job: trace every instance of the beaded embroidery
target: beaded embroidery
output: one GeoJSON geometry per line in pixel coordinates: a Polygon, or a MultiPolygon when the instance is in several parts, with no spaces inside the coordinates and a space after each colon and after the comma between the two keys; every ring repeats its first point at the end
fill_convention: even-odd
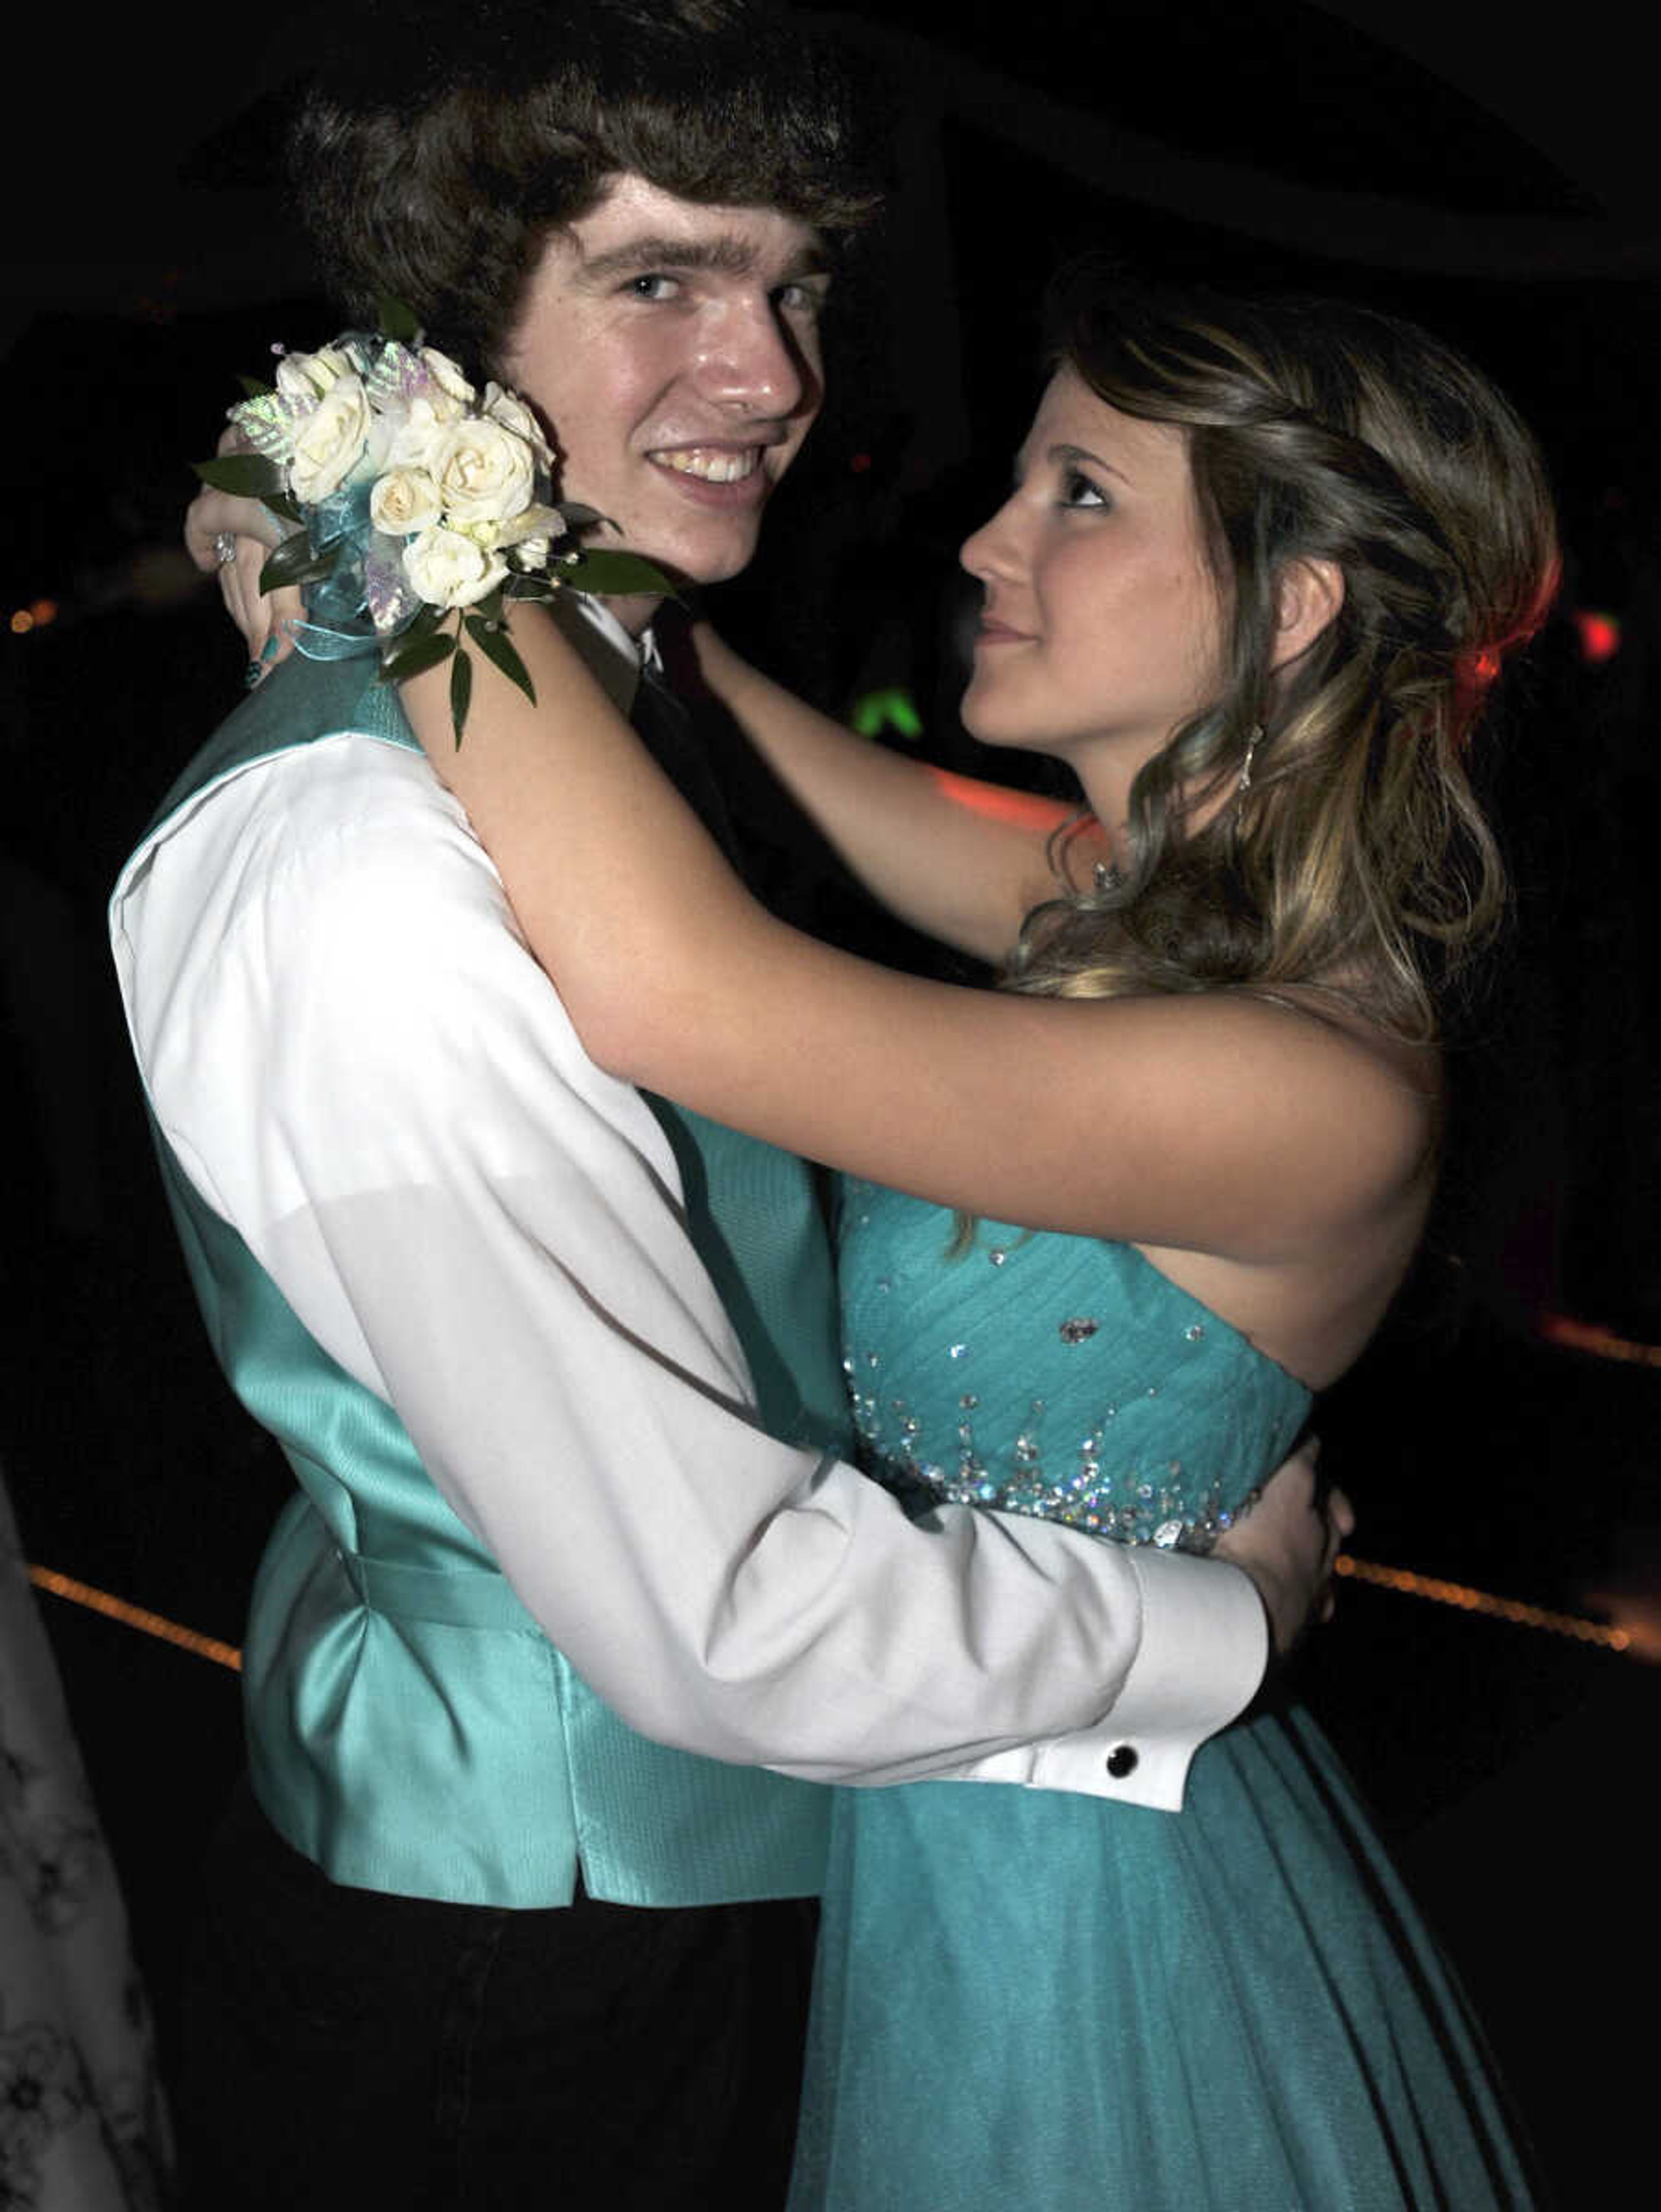
{"type": "MultiPolygon", "coordinates": [[[[904,1265],[904,1249],[888,1250],[883,1232],[899,1226],[910,1247],[936,1211],[863,1185],[850,1185],[867,1202],[850,1209],[844,1244],[845,1316],[852,1332],[843,1356],[856,1429],[875,1473],[917,1509],[950,1502],[1060,1522],[1114,1540],[1205,1553],[1232,1524],[1262,1468],[1196,1467],[1171,1455],[1169,1428],[1191,1370],[1226,1380],[1229,1353],[1281,1402],[1272,1439],[1284,1451],[1301,1419],[1307,1395],[1225,1326],[1218,1335],[1194,1316],[1193,1301],[1131,1254],[1157,1285],[1120,1331],[1110,1304],[1100,1314],[1063,1308],[1048,1324],[1025,1302],[1043,1297],[1058,1243],[1108,1275],[1125,1264],[1125,1250],[1070,1238],[1014,1237],[1000,1228],[976,1249],[995,1267],[1022,1266],[988,1309],[973,1310],[978,1279],[953,1273],[964,1264],[930,1249],[924,1273],[904,1265]],[[1153,1372],[1173,1383],[1172,1413],[1154,1413],[1161,1382],[1138,1382],[1129,1396],[1141,1410],[1121,1424],[1126,1353],[1153,1362],[1153,1372]],[[1010,1396],[1011,1362],[1026,1358],[1034,1380],[1053,1384],[1058,1411],[1042,1395],[1010,1396]],[[935,1351],[901,1322],[916,1310],[944,1321],[935,1351]],[[862,1273],[879,1251],[885,1263],[879,1278],[862,1273]],[[880,1307],[866,1310],[871,1290],[885,1294],[880,1307]],[[1095,1395],[1095,1376],[1118,1389],[1095,1395]],[[1008,1326],[987,1325],[1012,1307],[1008,1326]],[[884,1209],[880,1226],[873,1230],[873,1206],[884,1209]],[[930,1359],[943,1364],[939,1378],[929,1376],[930,1359]]],[[[1060,1279],[1080,1287],[1087,1278],[1075,1268],[1060,1279]]]]}

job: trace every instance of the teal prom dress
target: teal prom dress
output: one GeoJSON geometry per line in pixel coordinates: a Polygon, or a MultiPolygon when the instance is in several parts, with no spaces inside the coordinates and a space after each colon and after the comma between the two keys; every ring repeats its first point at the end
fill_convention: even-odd
{"type": "MultiPolygon", "coordinates": [[[[834,1827],[792,2212],[1385,2212],[1385,2208],[1526,2206],[1534,2201],[1462,2002],[1317,1728],[1296,1708],[1259,1711],[1200,1750],[1180,1814],[1007,1785],[937,1782],[841,1793],[834,1827]]],[[[846,1187],[841,1254],[846,1366],[873,1469],[926,1510],[942,1498],[1047,1515],[1123,1541],[1202,1542],[1281,1459],[1308,1417],[1308,1391],[1129,1247],[981,1222],[968,1252],[954,1256],[950,1213],[857,1182],[846,1187]]]]}

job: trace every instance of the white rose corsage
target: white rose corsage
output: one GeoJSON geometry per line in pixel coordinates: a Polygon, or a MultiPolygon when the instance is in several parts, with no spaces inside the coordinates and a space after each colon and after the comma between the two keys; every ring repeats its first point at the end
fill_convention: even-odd
{"type": "Polygon", "coordinates": [[[196,465],[197,476],[214,488],[258,500],[296,527],[265,563],[260,588],[303,587],[307,620],[294,625],[297,648],[313,659],[378,653],[382,680],[398,681],[450,659],[451,715],[459,746],[471,696],[469,640],[533,701],[532,683],[508,633],[514,600],[548,600],[567,586],[597,594],[667,593],[673,588],[654,564],[630,552],[582,548],[577,534],[603,520],[593,509],[551,498],[555,455],[529,407],[492,381],[478,391],[449,357],[424,344],[413,317],[396,302],[382,301],[380,331],[347,333],[311,355],[282,354],[271,386],[244,379],[246,398],[228,414],[251,449],[196,465]]]}

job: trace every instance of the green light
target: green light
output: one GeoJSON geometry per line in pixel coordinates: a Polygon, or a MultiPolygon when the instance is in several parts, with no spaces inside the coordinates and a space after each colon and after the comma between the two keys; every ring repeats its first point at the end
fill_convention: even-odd
{"type": "Polygon", "coordinates": [[[889,731],[909,741],[919,740],[924,732],[922,721],[907,689],[903,686],[891,686],[868,691],[854,702],[850,714],[851,726],[861,737],[875,738],[889,731]]]}

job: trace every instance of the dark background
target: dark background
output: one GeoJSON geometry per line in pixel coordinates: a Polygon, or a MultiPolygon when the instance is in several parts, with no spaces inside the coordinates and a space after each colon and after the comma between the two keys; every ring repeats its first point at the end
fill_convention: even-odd
{"type": "MultiPolygon", "coordinates": [[[[770,520],[767,562],[727,597],[727,622],[831,706],[903,684],[924,713],[929,750],[992,768],[954,732],[954,547],[1001,484],[1037,385],[1036,304],[1047,269],[1084,242],[1219,279],[1342,290],[1415,315],[1464,343],[1510,390],[1541,434],[1558,489],[1569,566],[1562,607],[1509,700],[1500,802],[1520,885],[1516,957],[1465,1067],[1445,1217],[1399,1318],[1323,1412],[1327,1454],[1361,1509],[1357,1553],[1564,1609],[1618,1615],[1653,1647],[1661,1553],[1656,1482],[1661,1297],[1654,735],[1661,617],[1655,369],[1661,252],[1649,82],[1625,11],[1603,0],[1546,21],[1499,5],[1037,3],[843,11],[901,98],[902,212],[885,253],[838,310],[832,406],[770,520]],[[1555,1316],[1607,1333],[1615,1358],[1565,1346],[1555,1316]]],[[[237,371],[333,329],[270,180],[274,94],[306,56],[315,15],[273,10],[270,40],[177,9],[108,21],[40,16],[9,32],[9,270],[0,319],[0,1055],[14,1121],[0,1449],[31,1555],[232,1642],[284,1473],[227,1401],[202,1342],[155,1185],[101,933],[106,888],[169,776],[238,695],[239,646],[176,546],[191,457],[209,451],[237,371]]],[[[1657,1674],[1629,1656],[1354,1584],[1307,1661],[1311,1694],[1360,1776],[1482,2005],[1567,2205],[1613,2203],[1645,2156],[1642,2016],[1655,1962],[1649,1894],[1657,1674]]],[[[234,1684],[228,1672],[44,1600],[166,2032],[195,1850],[237,1759],[234,1684]]]]}

